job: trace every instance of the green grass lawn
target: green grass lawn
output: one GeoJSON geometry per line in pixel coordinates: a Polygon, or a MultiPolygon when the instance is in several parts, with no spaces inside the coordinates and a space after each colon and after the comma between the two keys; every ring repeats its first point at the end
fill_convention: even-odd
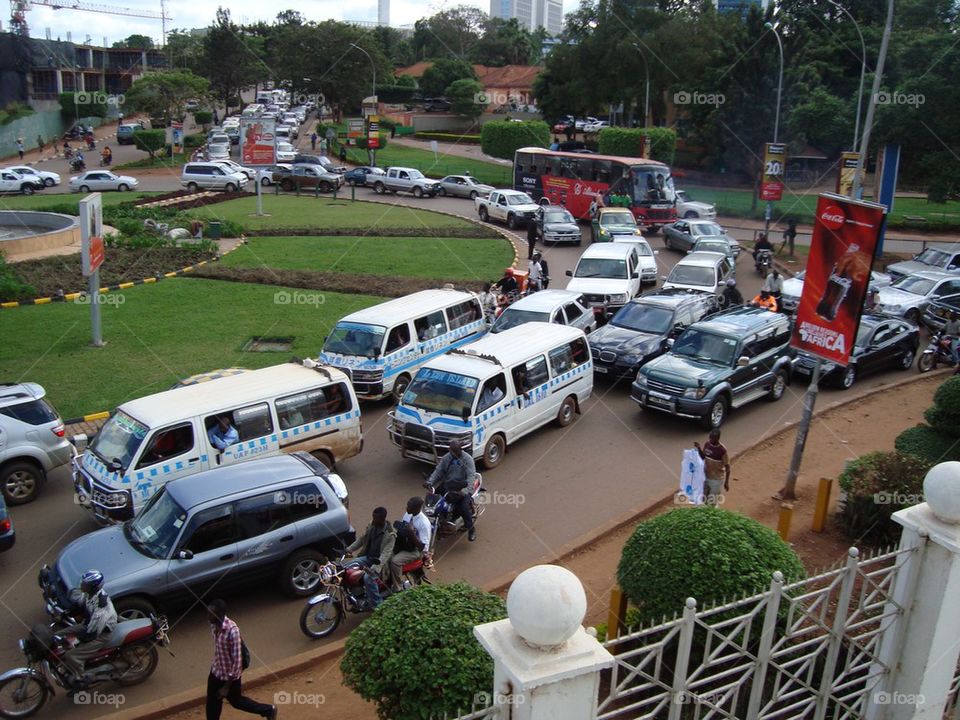
{"type": "Polygon", "coordinates": [[[177,169],[178,173],[183,164],[189,161],[193,153],[193,148],[189,152],[177,153],[170,157],[162,156],[158,154],[152,161],[148,156],[135,161],[132,161],[117,165],[112,168],[114,171],[130,169],[147,168],[173,168],[177,169]]]}
{"type": "Polygon", "coordinates": [[[59,304],[0,310],[0,338],[16,338],[16,342],[0,342],[0,376],[6,381],[34,381],[42,384],[64,418],[113,408],[127,400],[169,388],[176,380],[204,371],[231,366],[255,368],[287,361],[291,355],[315,356],[332,325],[345,314],[379,302],[384,298],[339,295],[248,284],[177,278],[108,295],[116,303],[102,303],[104,348],[90,347],[89,305],[59,304]],[[241,347],[253,336],[295,338],[290,353],[241,352],[241,347]],[[287,293],[287,303],[275,303],[276,293],[287,293]],[[322,296],[322,304],[312,300],[322,296]]]}
{"type": "MultiPolygon", "coordinates": [[[[41,210],[46,207],[68,204],[78,207],[80,200],[85,196],[80,193],[49,193],[42,192],[29,196],[18,195],[14,196],[0,196],[0,210],[12,210],[16,209],[33,210],[41,210]]],[[[108,192],[102,193],[103,202],[105,206],[118,204],[122,202],[131,202],[140,198],[162,194],[158,192],[141,192],[108,192]]]]}
{"type": "Polygon", "coordinates": [[[499,239],[336,237],[298,236],[294,237],[256,237],[223,258],[220,265],[235,267],[267,267],[280,270],[307,270],[390,276],[399,276],[448,280],[471,280],[499,276],[505,266],[512,263],[514,251],[507,241],[499,239]]]}
{"type": "MultiPolygon", "coordinates": [[[[282,195],[265,193],[263,197],[263,210],[268,216],[256,217],[256,197],[251,196],[212,205],[192,213],[210,220],[223,219],[233,220],[252,230],[271,228],[356,228],[364,233],[376,234],[376,227],[458,229],[474,226],[464,220],[423,210],[397,205],[367,202],[351,202],[348,195],[335,201],[329,197],[282,195]]],[[[358,194],[372,191],[358,190],[358,194]]]]}

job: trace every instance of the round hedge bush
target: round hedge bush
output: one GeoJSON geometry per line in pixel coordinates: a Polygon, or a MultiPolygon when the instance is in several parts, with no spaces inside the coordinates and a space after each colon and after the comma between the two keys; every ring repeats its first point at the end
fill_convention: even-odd
{"type": "Polygon", "coordinates": [[[934,405],[925,411],[925,418],[931,427],[940,432],[953,437],[960,437],[960,376],[952,376],[939,386],[934,396],[934,405]]]}
{"type": "Polygon", "coordinates": [[[418,720],[434,717],[454,716],[471,711],[476,693],[490,692],[493,682],[493,661],[472,634],[475,625],[506,618],[506,606],[501,598],[464,583],[449,585],[425,585],[391,596],[348,637],[341,666],[345,684],[366,700],[375,703],[379,717],[385,720],[418,720]]]}
{"type": "Polygon", "coordinates": [[[773,572],[779,570],[788,582],[804,578],[804,569],[796,553],[769,528],[744,515],[712,507],[678,508],[640,523],[624,546],[617,572],[619,585],[639,611],[643,622],[648,623],[682,611],[686,597],[696,598],[699,608],[763,591],[769,586],[773,572]]]}

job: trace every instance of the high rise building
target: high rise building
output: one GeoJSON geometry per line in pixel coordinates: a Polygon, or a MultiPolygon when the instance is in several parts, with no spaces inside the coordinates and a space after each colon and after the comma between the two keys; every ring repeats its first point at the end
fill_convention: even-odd
{"type": "Polygon", "coordinates": [[[552,36],[559,35],[562,29],[563,17],[563,11],[562,0],[491,0],[490,9],[490,16],[508,20],[515,17],[521,26],[533,32],[542,26],[552,36]]]}
{"type": "Polygon", "coordinates": [[[389,24],[390,7],[389,0],[378,0],[378,25],[384,26],[388,26],[389,24]]]}
{"type": "Polygon", "coordinates": [[[714,0],[714,3],[719,13],[737,13],[745,16],[750,7],[754,6],[761,10],[765,10],[768,4],[768,0],[714,0]]]}

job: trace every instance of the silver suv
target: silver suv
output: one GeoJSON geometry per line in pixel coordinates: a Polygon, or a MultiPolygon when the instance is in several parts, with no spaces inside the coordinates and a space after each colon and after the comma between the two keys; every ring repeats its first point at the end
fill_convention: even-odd
{"type": "Polygon", "coordinates": [[[61,605],[84,571],[95,566],[105,575],[105,586],[121,616],[128,619],[153,615],[160,609],[192,605],[209,592],[221,593],[275,581],[291,596],[304,597],[316,592],[321,583],[321,565],[356,538],[345,505],[339,498],[345,495],[342,480],[307,452],[300,452],[254,460],[217,468],[166,483],[132,520],[87,534],[70,543],[60,554],[53,569],[45,565],[40,571],[40,584],[49,607],[61,605]]]}
{"type": "Polygon", "coordinates": [[[56,410],[45,397],[45,389],[36,383],[2,383],[0,387],[0,484],[7,505],[17,505],[30,502],[36,498],[49,472],[70,462],[74,454],[73,447],[65,437],[64,425],[56,410]]]}

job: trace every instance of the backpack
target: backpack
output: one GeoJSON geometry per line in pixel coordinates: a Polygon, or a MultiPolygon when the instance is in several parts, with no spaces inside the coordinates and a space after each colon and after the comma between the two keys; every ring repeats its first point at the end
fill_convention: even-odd
{"type": "Polygon", "coordinates": [[[397,538],[395,544],[395,552],[410,552],[423,550],[423,545],[420,541],[415,529],[411,523],[400,520],[394,522],[394,527],[397,533],[397,538]]]}
{"type": "Polygon", "coordinates": [[[245,670],[249,668],[251,663],[251,658],[250,653],[246,645],[241,636],[241,659],[242,669],[245,670]]]}

